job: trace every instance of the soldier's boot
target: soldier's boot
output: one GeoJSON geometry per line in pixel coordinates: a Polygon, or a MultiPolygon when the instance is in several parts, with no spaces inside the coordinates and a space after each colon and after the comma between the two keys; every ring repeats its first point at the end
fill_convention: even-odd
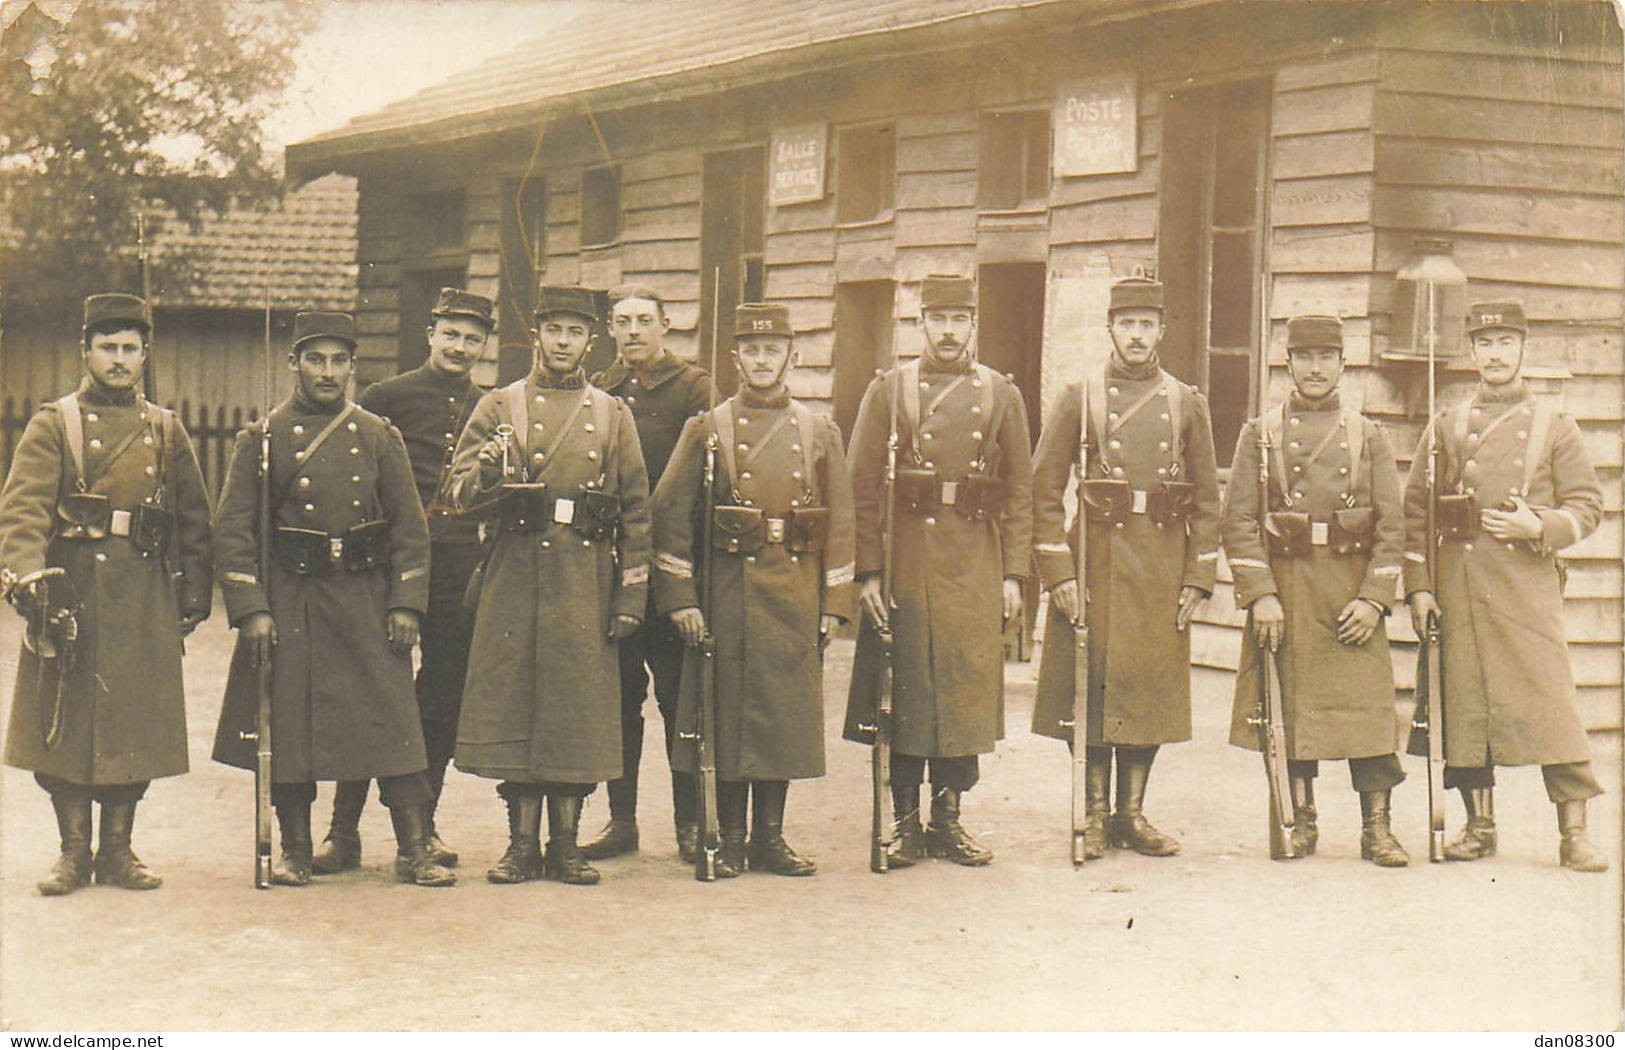
{"type": "Polygon", "coordinates": [[[496,864],[486,872],[487,881],[496,884],[516,884],[542,877],[543,860],[540,841],[540,829],[543,801],[540,796],[506,797],[509,822],[510,840],[508,848],[496,864]]]}
{"type": "Polygon", "coordinates": [[[1143,749],[1117,749],[1117,787],[1116,812],[1110,823],[1110,841],[1113,848],[1130,848],[1142,855],[1160,857],[1176,855],[1181,847],[1177,839],[1156,829],[1143,815],[1143,804],[1151,766],[1156,752],[1155,747],[1143,749]]]}
{"type": "Polygon", "coordinates": [[[309,801],[285,803],[275,806],[280,834],[280,861],[272,870],[272,884],[287,886],[307,886],[312,878],[313,850],[309,801]]]}
{"type": "Polygon", "coordinates": [[[1573,800],[1556,803],[1559,828],[1561,833],[1560,854],[1560,865],[1581,872],[1605,872],[1608,868],[1608,862],[1601,852],[1591,843],[1586,833],[1586,800],[1573,800]]]}
{"type": "Polygon", "coordinates": [[[325,875],[358,868],[361,862],[361,846],[359,823],[366,804],[370,787],[370,780],[339,781],[335,787],[332,816],[329,830],[321,846],[312,856],[311,869],[314,874],[325,875]]]}
{"type": "Polygon", "coordinates": [[[635,816],[637,797],[637,782],[623,777],[609,782],[607,786],[609,800],[610,818],[598,835],[579,847],[582,856],[590,860],[606,859],[637,851],[639,847],[639,835],[635,816]]]}
{"type": "Polygon", "coordinates": [[[49,875],[37,884],[38,893],[47,896],[65,895],[89,884],[92,879],[92,800],[88,794],[58,792],[50,795],[59,830],[61,852],[49,875]]]}
{"type": "Polygon", "coordinates": [[[928,855],[924,828],[920,818],[920,784],[900,785],[894,782],[891,787],[896,825],[892,849],[889,858],[889,866],[893,868],[905,868],[913,866],[928,855]]]}
{"type": "Polygon", "coordinates": [[[549,793],[546,798],[549,832],[545,851],[543,868],[545,877],[571,885],[596,885],[600,880],[600,873],[588,863],[577,843],[579,820],[584,799],[580,796],[549,793]]]}
{"type": "Polygon", "coordinates": [[[1299,858],[1315,854],[1318,843],[1318,812],[1316,808],[1314,794],[1314,778],[1293,776],[1289,780],[1293,813],[1293,828],[1291,839],[1293,856],[1299,858]]]}
{"type": "Polygon", "coordinates": [[[1385,789],[1378,791],[1364,791],[1359,793],[1362,816],[1361,857],[1381,867],[1395,868],[1408,866],[1408,854],[1392,832],[1390,824],[1390,790],[1385,789]]]}
{"type": "Polygon", "coordinates": [[[813,876],[817,871],[817,863],[796,853],[783,838],[783,823],[789,781],[753,781],[751,791],[754,798],[753,826],[747,852],[749,869],[792,877],[813,876]]]}
{"type": "Polygon", "coordinates": [[[672,770],[671,775],[675,837],[680,859],[683,863],[692,864],[696,862],[699,846],[699,829],[695,811],[697,786],[693,774],[672,770]]]}
{"type": "Polygon", "coordinates": [[[162,879],[150,870],[134,853],[131,846],[135,808],[135,802],[112,804],[102,803],[98,846],[93,865],[95,881],[100,884],[117,886],[133,890],[153,890],[162,886],[162,879]]]}
{"type": "Polygon", "coordinates": [[[945,787],[934,790],[931,806],[930,824],[926,832],[927,849],[930,856],[949,859],[963,866],[985,866],[994,860],[993,852],[975,841],[963,828],[960,822],[961,791],[945,787]]]}
{"type": "Polygon", "coordinates": [[[1090,759],[1086,772],[1085,790],[1086,819],[1083,840],[1083,853],[1085,861],[1103,858],[1110,847],[1108,828],[1111,822],[1110,786],[1111,780],[1111,749],[1102,749],[1106,757],[1102,760],[1090,759]]]}
{"type": "Polygon", "coordinates": [[[397,843],[397,852],[394,863],[396,881],[428,887],[444,887],[454,885],[457,877],[452,870],[436,862],[429,843],[428,803],[391,805],[390,813],[397,843]]]}
{"type": "Polygon", "coordinates": [[[1498,847],[1498,833],[1494,819],[1493,800],[1493,787],[1461,787],[1460,791],[1468,819],[1466,824],[1456,838],[1445,845],[1444,854],[1448,861],[1471,861],[1494,856],[1498,847]]]}
{"type": "Polygon", "coordinates": [[[747,871],[747,823],[749,792],[748,783],[740,781],[719,781],[717,785],[718,815],[721,837],[720,852],[716,862],[717,878],[735,878],[747,871]]]}
{"type": "Polygon", "coordinates": [[[444,785],[446,771],[452,756],[446,749],[454,746],[454,739],[449,742],[439,742],[431,745],[426,774],[432,792],[426,815],[428,827],[428,845],[431,856],[435,863],[448,868],[455,868],[460,860],[460,855],[446,844],[439,835],[436,823],[436,815],[444,785]]]}

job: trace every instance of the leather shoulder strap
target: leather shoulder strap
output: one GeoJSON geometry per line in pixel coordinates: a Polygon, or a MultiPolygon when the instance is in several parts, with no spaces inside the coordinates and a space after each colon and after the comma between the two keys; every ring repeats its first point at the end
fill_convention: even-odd
{"type": "Polygon", "coordinates": [[[610,468],[619,448],[618,435],[618,425],[620,417],[617,403],[612,396],[600,389],[594,388],[592,392],[594,426],[602,444],[600,462],[602,463],[601,476],[607,478],[610,472],[610,468]]]}
{"type": "Polygon", "coordinates": [[[529,429],[528,408],[526,394],[526,378],[521,378],[503,387],[503,395],[507,405],[510,425],[514,428],[514,440],[521,463],[528,463],[529,456],[528,443],[529,429]]]}
{"type": "Polygon", "coordinates": [[[1343,428],[1346,434],[1350,467],[1347,491],[1352,495],[1358,492],[1366,433],[1366,427],[1371,424],[1360,412],[1351,408],[1344,408],[1342,416],[1343,428]]]}
{"type": "Polygon", "coordinates": [[[1185,387],[1182,381],[1163,370],[1163,379],[1166,386],[1171,430],[1170,445],[1171,462],[1174,468],[1171,472],[1171,477],[1183,472],[1182,452],[1183,422],[1183,403],[1185,387]]]}
{"type": "Polygon", "coordinates": [[[1523,497],[1527,498],[1539,466],[1548,458],[1548,446],[1552,424],[1556,413],[1551,403],[1536,400],[1524,460],[1524,470],[1521,489],[1523,497]]]}
{"type": "Polygon", "coordinates": [[[727,483],[731,489],[737,476],[735,453],[735,431],[731,398],[717,406],[713,411],[713,423],[717,436],[719,449],[727,475],[727,483]]]}
{"type": "Polygon", "coordinates": [[[1265,428],[1269,441],[1269,453],[1270,457],[1269,470],[1288,505],[1291,505],[1291,491],[1287,481],[1282,448],[1284,437],[1285,415],[1285,403],[1277,402],[1260,418],[1259,425],[1265,428]]]}
{"type": "Polygon", "coordinates": [[[794,420],[801,437],[803,479],[806,492],[812,493],[814,488],[815,469],[814,446],[817,436],[817,420],[813,412],[805,405],[798,400],[792,399],[790,405],[794,420]]]}
{"type": "Polygon", "coordinates": [[[921,403],[919,387],[921,368],[918,357],[912,361],[900,366],[898,370],[898,384],[900,388],[900,396],[899,412],[906,423],[910,447],[918,453],[918,436],[921,412],[921,403]]]}
{"type": "MultiPolygon", "coordinates": [[[[1094,443],[1097,457],[1104,461],[1106,445],[1105,425],[1106,405],[1106,365],[1102,364],[1099,368],[1090,370],[1087,375],[1087,402],[1094,424],[1094,443]]],[[[1080,425],[1088,426],[1092,420],[1083,418],[1080,425]]],[[[1088,465],[1084,465],[1085,473],[1088,465]]]]}
{"type": "Polygon", "coordinates": [[[57,402],[63,421],[65,437],[73,464],[76,484],[82,490],[85,484],[83,424],[76,393],[61,397],[57,402]]]}

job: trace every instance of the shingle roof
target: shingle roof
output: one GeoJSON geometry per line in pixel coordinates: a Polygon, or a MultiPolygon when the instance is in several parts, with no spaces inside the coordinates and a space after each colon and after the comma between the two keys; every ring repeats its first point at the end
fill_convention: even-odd
{"type": "Polygon", "coordinates": [[[206,220],[200,232],[193,233],[182,223],[171,224],[154,240],[153,253],[156,258],[169,249],[184,249],[202,276],[194,286],[160,296],[161,305],[260,309],[268,287],[278,306],[346,310],[354,306],[357,277],[357,186],[353,177],[332,175],[310,182],[277,203],[258,208],[234,208],[222,217],[206,220]]]}
{"type": "Polygon", "coordinates": [[[816,61],[830,45],[843,45],[842,56],[856,54],[859,39],[878,47],[897,46],[897,32],[927,30],[957,22],[982,25],[1005,24],[1047,8],[1046,14],[1086,22],[1122,17],[1202,0],[768,0],[626,0],[603,4],[471,70],[288,148],[290,173],[321,174],[339,158],[376,149],[438,141],[515,125],[533,117],[539,105],[568,98],[602,96],[615,89],[630,102],[680,84],[713,89],[724,74],[784,75],[793,57],[816,61]]]}

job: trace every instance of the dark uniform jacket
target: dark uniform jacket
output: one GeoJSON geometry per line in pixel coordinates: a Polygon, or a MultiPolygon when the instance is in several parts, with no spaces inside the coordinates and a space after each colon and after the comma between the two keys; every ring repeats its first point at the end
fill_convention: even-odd
{"type": "MultiPolygon", "coordinates": [[[[1126,482],[1137,495],[1117,522],[1091,515],[1088,527],[1089,743],[1147,747],[1191,738],[1190,636],[1176,629],[1178,596],[1185,585],[1211,594],[1217,569],[1220,503],[1209,412],[1204,395],[1154,365],[1127,366],[1114,354],[1091,381],[1089,478],[1126,482]],[[1151,512],[1155,487],[1169,481],[1193,485],[1188,515],[1159,523],[1151,512]]],[[[1076,577],[1077,520],[1067,527],[1062,497],[1076,469],[1080,434],[1080,387],[1066,389],[1044,428],[1034,464],[1035,551],[1046,589],[1076,577]]],[[[1070,741],[1074,692],[1075,648],[1071,626],[1052,602],[1047,623],[1033,723],[1034,733],[1070,741]]]]}
{"type": "MultiPolygon", "coordinates": [[[[215,522],[220,584],[234,627],[254,612],[271,612],[278,630],[272,670],[273,781],[292,783],[405,775],[424,770],[426,762],[409,653],[395,654],[387,639],[387,612],[393,608],[424,612],[427,603],[429,548],[428,531],[402,438],[392,425],[347,400],[322,409],[310,404],[297,391],[271,413],[271,519],[273,531],[285,528],[311,530],[337,541],[356,525],[383,521],[383,559],[371,570],[299,574],[276,554],[268,575],[258,565],[260,423],[239,432],[215,522]]],[[[240,643],[233,659],[215,745],[216,761],[252,769],[254,752],[237,735],[254,727],[257,683],[247,647],[240,643]]]]}
{"type": "Polygon", "coordinates": [[[70,453],[63,412],[57,401],[47,404],[27,423],[0,496],[0,569],[21,577],[49,566],[65,567],[81,605],[77,646],[63,692],[62,738],[56,749],[46,750],[41,719],[57,696],[52,684],[46,696],[35,695],[40,668],[36,655],[25,648],[21,653],[6,745],[6,764],[86,785],[134,783],[182,773],[188,769],[179,621],[182,616],[206,617],[212,602],[212,557],[207,494],[190,440],[174,414],[133,395],[113,396],[87,379],[74,395],[79,409],[86,490],[107,496],[112,510],[127,512],[154,497],[177,515],[175,534],[164,557],[144,555],[127,535],[92,539],[65,539],[57,510],[63,496],[76,491],[79,474],[70,453]]]}
{"type": "Polygon", "coordinates": [[[687,421],[707,409],[710,395],[710,375],[705,369],[679,360],[668,352],[645,368],[635,371],[621,358],[591,378],[592,385],[620,399],[632,412],[651,488],[658,484],[687,421]]]}
{"type": "MultiPolygon", "coordinates": [[[[1575,422],[1551,406],[1538,403],[1520,381],[1498,387],[1481,385],[1471,399],[1440,414],[1433,424],[1443,446],[1439,493],[1471,496],[1470,519],[1520,493],[1537,512],[1544,528],[1539,541],[1502,543],[1486,532],[1441,539],[1433,589],[1441,609],[1446,758],[1454,766],[1553,764],[1587,761],[1591,753],[1576,710],[1574,683],[1566,645],[1561,584],[1556,552],[1586,537],[1598,526],[1603,510],[1601,491],[1575,422]]],[[[1406,539],[1404,585],[1407,594],[1430,587],[1426,562],[1426,432],[1412,462],[1405,493],[1406,539]]]]}
{"type": "MultiPolygon", "coordinates": [[[[850,620],[855,602],[852,493],[837,425],[784,395],[763,399],[747,389],[717,408],[719,439],[731,439],[728,453],[717,456],[716,505],[750,507],[770,519],[792,522],[782,537],[758,545],[759,532],[733,550],[714,550],[734,538],[727,529],[715,529],[708,628],[716,639],[716,761],[719,776],[727,780],[782,780],[820,776],[824,773],[822,656],[819,632],[823,613],[850,620]],[[815,550],[794,550],[794,514],[816,508],[827,511],[823,538],[815,550]]],[[[660,614],[704,604],[703,498],[708,423],[703,415],[688,421],[655,499],[655,591],[660,614]]],[[[702,660],[685,660],[677,725],[696,726],[702,660]]],[[[672,759],[675,769],[697,772],[693,744],[679,736],[672,759]]]]}
{"type": "MultiPolygon", "coordinates": [[[[899,467],[938,472],[939,482],[961,485],[974,470],[1002,479],[1007,487],[999,510],[983,519],[966,517],[955,507],[940,504],[913,513],[898,502],[894,550],[894,748],[900,753],[926,757],[956,757],[990,752],[1003,734],[1002,580],[1026,578],[1032,559],[1032,484],[1027,413],[1019,389],[1006,377],[984,367],[939,367],[929,355],[876,377],[864,395],[850,445],[856,525],[856,570],[860,578],[881,572],[886,461],[894,390],[898,390],[899,467]]],[[[865,621],[859,635],[844,733],[846,739],[869,743],[882,653],[872,626],[865,621]]]]}
{"type": "Polygon", "coordinates": [[[457,441],[483,391],[467,376],[450,376],[428,364],[372,385],[359,397],[360,406],[389,421],[401,432],[408,453],[419,497],[425,510],[432,542],[476,542],[478,519],[457,516],[438,498],[441,485],[447,480],[457,441]]]}
{"type": "Polygon", "coordinates": [[[587,383],[581,371],[561,380],[539,368],[526,378],[483,396],[459,443],[448,493],[456,509],[467,512],[504,496],[483,478],[477,453],[502,425],[514,428],[512,461],[528,481],[545,483],[548,497],[581,502],[584,489],[619,497],[619,523],[607,538],[587,538],[552,512],[516,529],[500,523],[480,594],[455,756],[459,768],[482,776],[528,782],[597,783],[621,776],[619,661],[609,630],[616,614],[642,619],[647,603],[650,543],[647,477],[631,412],[625,405],[587,383]],[[524,404],[524,418],[515,418],[514,399],[524,404]]]}
{"type": "MultiPolygon", "coordinates": [[[[1265,595],[1277,594],[1287,619],[1276,658],[1283,695],[1288,758],[1303,760],[1369,757],[1393,752],[1397,733],[1393,670],[1383,621],[1362,647],[1338,642],[1338,616],[1352,599],[1362,598],[1387,611],[1396,597],[1401,568],[1404,527],[1393,449],[1381,427],[1351,409],[1344,410],[1336,393],[1316,403],[1293,394],[1263,417],[1272,445],[1267,504],[1271,513],[1309,515],[1308,547],[1284,551],[1278,539],[1272,555],[1259,521],[1259,419],[1248,420],[1238,439],[1224,505],[1224,541],[1238,607],[1246,607],[1265,595]]],[[[1244,634],[1234,697],[1231,744],[1257,750],[1259,732],[1245,721],[1257,712],[1260,649],[1250,631],[1244,634]]]]}

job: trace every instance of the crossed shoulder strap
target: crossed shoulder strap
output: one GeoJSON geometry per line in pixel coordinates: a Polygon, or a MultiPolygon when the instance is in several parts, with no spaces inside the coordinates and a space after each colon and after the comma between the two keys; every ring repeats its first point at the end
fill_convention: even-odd
{"type": "MultiPolygon", "coordinates": [[[[1345,434],[1350,463],[1347,491],[1351,494],[1358,492],[1366,435],[1366,429],[1371,423],[1355,408],[1344,406],[1340,416],[1340,429],[1345,434]]],[[[1260,424],[1266,427],[1270,443],[1271,458],[1270,469],[1278,487],[1286,494],[1289,490],[1285,469],[1283,448],[1286,408],[1285,403],[1277,402],[1261,419],[1260,424]]],[[[1332,433],[1325,440],[1329,443],[1332,433]]]]}
{"type": "Polygon", "coordinates": [[[71,393],[56,401],[63,419],[65,438],[74,467],[76,487],[83,492],[86,486],[84,462],[84,453],[83,422],[76,393],[71,393]]]}

